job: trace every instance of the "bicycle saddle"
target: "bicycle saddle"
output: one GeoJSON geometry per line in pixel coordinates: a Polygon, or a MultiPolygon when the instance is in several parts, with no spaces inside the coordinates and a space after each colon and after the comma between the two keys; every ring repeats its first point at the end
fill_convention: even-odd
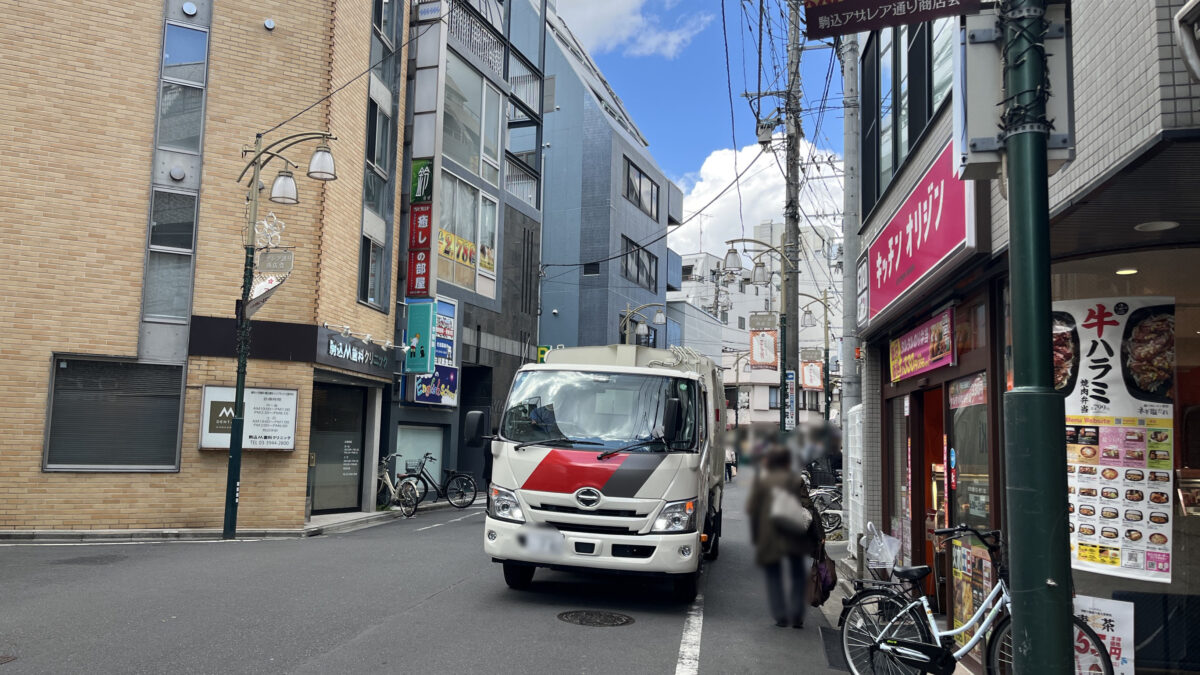
{"type": "Polygon", "coordinates": [[[899,566],[893,567],[893,573],[895,577],[901,580],[914,582],[919,581],[927,576],[931,573],[930,567],[926,565],[907,567],[899,566]]]}

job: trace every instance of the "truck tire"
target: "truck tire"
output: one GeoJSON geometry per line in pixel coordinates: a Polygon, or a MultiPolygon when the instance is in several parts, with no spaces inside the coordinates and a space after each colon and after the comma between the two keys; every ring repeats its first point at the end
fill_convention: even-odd
{"type": "Polygon", "coordinates": [[[686,574],[676,575],[673,580],[673,595],[676,600],[682,603],[689,603],[693,602],[698,594],[699,588],[699,583],[701,571],[699,567],[695,572],[686,574]]]}
{"type": "Polygon", "coordinates": [[[707,561],[715,561],[719,556],[720,548],[721,526],[721,513],[717,513],[714,520],[709,524],[708,533],[710,540],[708,547],[704,552],[704,559],[707,561]]]}
{"type": "Polygon", "coordinates": [[[506,584],[512,589],[517,590],[524,590],[530,587],[535,571],[535,567],[531,565],[523,565],[515,563],[503,562],[503,573],[506,584]]]}

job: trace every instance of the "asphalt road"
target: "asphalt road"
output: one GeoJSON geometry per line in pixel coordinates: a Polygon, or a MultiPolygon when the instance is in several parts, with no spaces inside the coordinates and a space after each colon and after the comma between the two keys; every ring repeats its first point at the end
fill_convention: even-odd
{"type": "Polygon", "coordinates": [[[754,566],[743,504],[746,478],[729,489],[720,559],[707,565],[700,600],[691,605],[671,601],[669,584],[626,577],[595,577],[539,570],[531,589],[519,593],[505,587],[500,568],[482,554],[482,499],[472,509],[419,512],[416,517],[349,533],[300,540],[82,545],[0,545],[0,655],[17,657],[0,665],[0,673],[375,673],[828,673],[818,627],[829,625],[820,611],[810,609],[805,630],[775,628],[768,614],[761,572],[754,566]],[[560,621],[556,615],[569,610],[603,610],[629,615],[634,623],[617,627],[585,627],[560,621]]]}

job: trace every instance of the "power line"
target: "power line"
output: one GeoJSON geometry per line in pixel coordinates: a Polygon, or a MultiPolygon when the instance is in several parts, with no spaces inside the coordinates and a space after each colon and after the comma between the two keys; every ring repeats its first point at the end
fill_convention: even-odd
{"type": "MultiPolygon", "coordinates": [[[[736,122],[732,88],[732,81],[730,65],[725,8],[725,0],[721,0],[721,9],[722,31],[724,50],[725,68],[726,72],[732,142],[732,147],[734,152],[733,159],[735,174],[738,174],[737,157],[739,147],[736,140],[736,122]]],[[[740,187],[740,181],[735,181],[738,198],[738,215],[742,238],[745,238],[745,229],[742,198],[740,187]]]]}

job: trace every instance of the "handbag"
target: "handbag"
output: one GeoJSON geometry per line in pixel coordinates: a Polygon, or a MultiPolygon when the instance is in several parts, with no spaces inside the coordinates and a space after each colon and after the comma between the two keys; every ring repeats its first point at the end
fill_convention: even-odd
{"type": "Polygon", "coordinates": [[[777,530],[795,535],[807,535],[813,522],[812,514],[810,510],[804,506],[794,494],[776,485],[772,490],[769,518],[777,530]]]}
{"type": "Polygon", "coordinates": [[[819,548],[811,568],[809,578],[809,596],[810,604],[814,607],[820,607],[828,599],[837,583],[836,565],[828,556],[823,542],[819,548]]]}

